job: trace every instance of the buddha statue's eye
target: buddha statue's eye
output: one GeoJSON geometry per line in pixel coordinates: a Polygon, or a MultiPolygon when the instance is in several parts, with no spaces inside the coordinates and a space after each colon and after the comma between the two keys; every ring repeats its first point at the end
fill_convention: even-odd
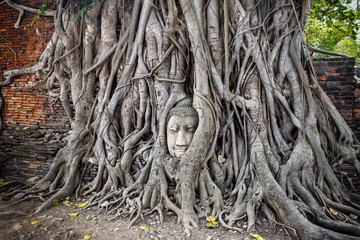
{"type": "Polygon", "coordinates": [[[179,130],[175,127],[171,127],[170,129],[169,127],[170,132],[175,133],[179,130]]]}
{"type": "Polygon", "coordinates": [[[192,133],[196,132],[195,131],[195,128],[191,127],[190,126],[187,130],[187,132],[192,133]]]}

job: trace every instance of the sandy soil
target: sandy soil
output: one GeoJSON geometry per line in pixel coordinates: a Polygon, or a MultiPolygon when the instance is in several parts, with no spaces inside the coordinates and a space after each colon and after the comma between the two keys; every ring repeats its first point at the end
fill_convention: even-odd
{"type": "MultiPolygon", "coordinates": [[[[130,221],[127,219],[118,219],[110,221],[113,216],[105,213],[99,213],[96,208],[83,209],[77,208],[75,204],[86,201],[80,198],[74,205],[66,204],[59,202],[57,206],[52,207],[38,214],[29,213],[35,209],[40,203],[34,200],[25,202],[12,206],[7,206],[11,201],[1,201],[0,204],[0,239],[7,240],[26,240],[30,239],[49,240],[72,239],[84,239],[84,235],[91,235],[91,240],[100,239],[123,239],[136,240],[157,239],[161,240],[168,239],[210,240],[223,239],[246,239],[250,240],[255,238],[246,231],[246,221],[240,223],[244,229],[244,233],[235,232],[224,228],[220,226],[214,229],[208,229],[204,226],[207,220],[201,220],[199,229],[192,231],[190,236],[186,234],[182,227],[181,223],[177,222],[177,218],[174,214],[169,212],[164,214],[164,222],[161,226],[156,214],[150,215],[139,221],[134,226],[129,229],[127,227],[130,221]],[[71,217],[67,214],[76,212],[79,214],[75,217],[71,217]],[[21,214],[16,214],[8,211],[15,211],[23,213],[21,214]],[[37,224],[32,224],[33,220],[41,222],[37,224]],[[93,218],[90,220],[85,219],[89,216],[93,218]],[[6,212],[11,213],[5,215],[1,213],[6,212]],[[143,231],[143,226],[149,227],[143,231]]],[[[256,224],[256,233],[268,240],[284,240],[291,239],[280,225],[276,227],[276,233],[274,233],[266,219],[261,216],[256,224]]]]}

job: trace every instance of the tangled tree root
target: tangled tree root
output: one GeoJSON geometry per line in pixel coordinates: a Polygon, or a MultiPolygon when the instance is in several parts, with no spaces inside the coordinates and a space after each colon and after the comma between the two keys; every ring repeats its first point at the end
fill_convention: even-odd
{"type": "Polygon", "coordinates": [[[309,58],[303,50],[302,32],[312,1],[224,1],[152,0],[118,1],[112,0],[94,1],[91,7],[71,1],[59,0],[54,15],[55,32],[36,67],[7,71],[5,75],[7,83],[17,75],[34,72],[46,82],[51,92],[55,81],[60,83],[60,99],[71,124],[72,132],[69,142],[56,156],[47,175],[37,183],[24,185],[3,184],[0,188],[11,187],[6,196],[17,196],[18,202],[34,198],[44,201],[37,212],[52,205],[52,201],[74,196],[86,195],[90,198],[87,207],[95,207],[112,215],[112,219],[126,216],[129,220],[129,227],[148,214],[157,213],[162,223],[164,211],[170,210],[175,213],[188,232],[198,227],[199,219],[210,215],[216,217],[225,228],[242,232],[236,225],[241,221],[247,221],[247,231],[254,231],[258,214],[264,214],[274,229],[277,224],[283,227],[296,239],[360,239],[360,198],[358,193],[346,190],[335,174],[334,168],[346,162],[360,174],[360,144],[317,82],[309,58]],[[172,108],[190,95],[193,99],[193,107],[198,114],[199,124],[185,153],[179,157],[169,155],[167,143],[167,117],[172,108]],[[90,183],[84,186],[82,179],[89,158],[98,163],[97,177],[90,183]],[[72,20],[80,9],[88,9],[77,22],[72,20]],[[335,129],[340,134],[338,139],[334,133],[335,129]]]}

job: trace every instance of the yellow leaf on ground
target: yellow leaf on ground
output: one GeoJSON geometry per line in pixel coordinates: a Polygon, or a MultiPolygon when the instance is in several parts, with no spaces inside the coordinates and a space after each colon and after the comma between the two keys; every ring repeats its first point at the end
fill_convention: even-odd
{"type": "Polygon", "coordinates": [[[216,218],[212,216],[208,216],[206,219],[206,221],[211,222],[215,221],[216,219],[216,218]]]}
{"type": "Polygon", "coordinates": [[[204,226],[208,228],[217,228],[218,226],[218,222],[214,221],[213,221],[206,223],[204,226]]]}
{"type": "Polygon", "coordinates": [[[28,182],[32,182],[32,180],[31,179],[27,179],[28,182]]]}
{"type": "Polygon", "coordinates": [[[69,204],[69,201],[67,200],[63,201],[62,203],[65,205],[69,204]]]}
{"type": "Polygon", "coordinates": [[[48,227],[47,226],[43,228],[45,229],[43,230],[48,231],[48,227]]]}
{"type": "Polygon", "coordinates": [[[59,201],[56,199],[54,199],[52,203],[54,206],[57,206],[59,201]]]}
{"type": "Polygon", "coordinates": [[[5,180],[0,178],[0,183],[5,182],[3,181],[5,180]]]}
{"type": "Polygon", "coordinates": [[[35,209],[31,209],[30,208],[29,213],[33,213],[37,210],[35,209]]]}
{"type": "Polygon", "coordinates": [[[39,221],[32,221],[31,223],[32,225],[39,224],[41,222],[39,221]]]}
{"type": "Polygon", "coordinates": [[[336,212],[338,211],[333,210],[335,209],[330,208],[330,212],[335,215],[339,214],[336,212]]]}
{"type": "Polygon", "coordinates": [[[266,240],[266,239],[257,234],[255,234],[251,233],[251,234],[255,239],[260,240],[266,240]]]}
{"type": "Polygon", "coordinates": [[[237,223],[237,227],[241,228],[241,225],[238,221],[237,223]]]}
{"type": "Polygon", "coordinates": [[[89,201],[87,201],[83,203],[79,203],[77,206],[78,208],[82,208],[86,206],[89,201]]]}
{"type": "Polygon", "coordinates": [[[83,239],[91,239],[93,237],[90,235],[85,235],[83,239]]]}
{"type": "Polygon", "coordinates": [[[92,220],[93,218],[93,217],[89,215],[89,216],[86,217],[86,220],[92,220]]]}
{"type": "Polygon", "coordinates": [[[143,230],[149,229],[149,226],[140,226],[139,228],[143,230]]]}
{"type": "Polygon", "coordinates": [[[71,213],[67,214],[71,217],[74,217],[78,216],[79,213],[75,212],[77,213],[71,213]]]}

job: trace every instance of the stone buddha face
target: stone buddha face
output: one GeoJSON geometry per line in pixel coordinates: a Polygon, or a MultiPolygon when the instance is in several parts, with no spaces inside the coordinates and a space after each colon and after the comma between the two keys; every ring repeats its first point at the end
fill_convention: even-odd
{"type": "Polygon", "coordinates": [[[169,152],[172,157],[179,157],[185,153],[189,146],[191,142],[196,129],[198,125],[198,115],[196,111],[192,106],[192,99],[188,98],[179,102],[170,112],[167,119],[167,144],[169,152]]]}

